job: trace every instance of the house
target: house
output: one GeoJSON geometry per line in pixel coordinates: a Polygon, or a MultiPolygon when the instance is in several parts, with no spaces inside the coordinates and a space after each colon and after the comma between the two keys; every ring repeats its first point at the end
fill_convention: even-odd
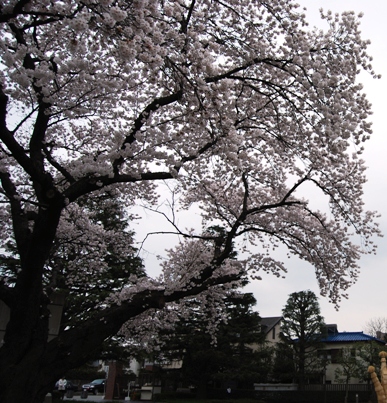
{"type": "MultiPolygon", "coordinates": [[[[342,358],[344,353],[361,361],[360,353],[360,348],[369,345],[382,346],[386,344],[386,342],[375,337],[366,334],[362,332],[338,332],[337,325],[333,324],[334,325],[326,325],[327,329],[326,336],[321,341],[322,345],[318,351],[318,356],[322,361],[324,368],[323,383],[339,383],[339,379],[335,379],[335,373],[336,369],[342,367],[342,358]]],[[[364,381],[363,379],[355,378],[351,378],[349,383],[360,383],[364,381]]],[[[364,370],[367,371],[368,363],[364,361],[364,370]]]]}
{"type": "Polygon", "coordinates": [[[282,316],[278,316],[280,317],[265,317],[261,318],[261,326],[262,332],[266,333],[265,334],[265,340],[270,343],[273,344],[278,343],[280,340],[280,332],[282,316]]]}

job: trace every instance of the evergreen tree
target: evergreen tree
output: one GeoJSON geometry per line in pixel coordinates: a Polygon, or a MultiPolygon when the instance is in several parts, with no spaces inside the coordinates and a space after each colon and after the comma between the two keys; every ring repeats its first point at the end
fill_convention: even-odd
{"type": "Polygon", "coordinates": [[[231,365],[219,372],[216,377],[225,381],[230,380],[240,388],[251,389],[253,382],[267,382],[270,370],[273,350],[265,344],[265,335],[261,331],[260,318],[258,313],[251,310],[257,302],[252,294],[248,293],[236,298],[231,298],[229,302],[228,313],[228,322],[220,325],[218,337],[219,343],[221,343],[231,350],[232,360],[231,365]]]}
{"type": "MultiPolygon", "coordinates": [[[[71,326],[81,319],[86,319],[96,314],[95,307],[102,305],[112,292],[121,290],[131,276],[142,277],[145,273],[142,261],[137,255],[137,251],[133,246],[133,232],[129,231],[128,226],[130,219],[114,195],[108,193],[91,200],[81,199],[79,205],[82,212],[87,215],[90,225],[100,227],[101,231],[96,233],[105,239],[104,252],[100,261],[96,261],[96,266],[90,275],[86,279],[82,276],[75,277],[71,283],[67,282],[66,278],[71,275],[74,265],[79,266],[78,253],[90,254],[92,259],[94,250],[99,248],[98,239],[82,239],[81,249],[77,239],[63,237],[57,240],[57,250],[51,262],[53,269],[59,270],[55,286],[67,294],[62,323],[62,327],[71,326]],[[116,234],[120,234],[118,243],[116,234]]],[[[76,227],[79,214],[69,217],[69,224],[76,227]]]]}
{"type": "Polygon", "coordinates": [[[303,389],[307,372],[313,370],[313,366],[316,362],[315,358],[315,354],[325,330],[324,320],[320,313],[320,309],[317,297],[311,290],[291,293],[282,312],[283,319],[281,329],[283,340],[293,346],[294,354],[295,373],[300,389],[303,389]]]}
{"type": "Polygon", "coordinates": [[[210,319],[193,308],[193,314],[189,320],[181,319],[176,328],[175,335],[165,344],[162,354],[170,359],[182,359],[182,381],[186,386],[193,385],[197,388],[198,396],[204,398],[207,394],[207,385],[222,387],[229,385],[236,385],[240,388],[251,388],[253,383],[267,380],[268,369],[271,362],[271,349],[264,346],[264,336],[261,331],[259,314],[251,309],[256,302],[252,294],[245,294],[227,298],[226,307],[227,322],[219,324],[216,333],[212,335],[207,331],[210,319]]]}
{"type": "MultiPolygon", "coordinates": [[[[67,222],[66,228],[76,232],[76,236],[65,233],[58,234],[56,238],[47,264],[50,275],[47,279],[47,288],[65,296],[61,324],[62,330],[74,327],[81,322],[91,318],[98,314],[98,307],[102,306],[107,300],[112,292],[119,291],[133,274],[138,278],[145,275],[144,268],[141,260],[137,255],[137,251],[133,246],[133,232],[128,230],[128,223],[130,219],[112,193],[108,192],[91,200],[80,199],[75,210],[69,211],[66,217],[67,222]],[[95,260],[93,269],[89,271],[87,278],[83,275],[77,275],[75,268],[79,266],[83,259],[94,259],[103,239],[104,251],[99,259],[95,260]],[[89,227],[93,229],[94,236],[85,235],[82,228],[86,220],[89,227]]],[[[123,347],[124,341],[123,336],[112,335],[88,356],[89,360],[98,359],[116,359],[129,358],[129,352],[123,347]]],[[[15,247],[13,243],[9,242],[0,258],[0,276],[7,276],[9,283],[13,282],[17,272],[20,268],[20,260],[15,253],[15,247]]]]}
{"type": "Polygon", "coordinates": [[[294,354],[292,346],[285,342],[281,341],[275,346],[274,363],[273,361],[272,377],[274,381],[282,383],[293,383],[295,375],[294,354]]]}

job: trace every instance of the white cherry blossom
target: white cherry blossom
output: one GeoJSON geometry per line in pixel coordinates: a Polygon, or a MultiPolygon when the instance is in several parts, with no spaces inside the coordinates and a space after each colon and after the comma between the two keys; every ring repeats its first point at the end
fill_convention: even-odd
{"type": "Polygon", "coordinates": [[[276,261],[272,252],[281,245],[314,267],[322,294],[337,304],[357,278],[361,253],[374,253],[373,235],[379,234],[375,212],[367,212],[362,200],[366,177],[362,151],[371,133],[371,107],[356,77],[362,69],[377,78],[366,50],[369,42],[360,36],[360,17],[351,12],[324,15],[326,30],[310,29],[302,11],[293,0],[139,0],[67,1],[47,0],[5,0],[0,7],[0,162],[2,238],[4,247],[10,240],[17,247],[14,256],[21,260],[15,279],[1,277],[0,298],[10,309],[11,317],[0,353],[0,402],[42,402],[50,384],[66,370],[79,365],[98,344],[121,329],[135,343],[153,338],[142,331],[154,317],[154,327],[171,325],[175,312],[188,299],[213,297],[213,307],[220,306],[223,293],[230,292],[248,277],[259,278],[261,270],[285,276],[286,264],[276,261]],[[55,282],[54,262],[57,242],[79,239],[78,256],[69,262],[68,285],[109,269],[102,260],[116,236],[116,254],[133,253],[122,234],[109,232],[92,222],[81,200],[94,201],[107,192],[129,210],[139,202],[156,211],[159,206],[159,184],[169,182],[177,201],[167,220],[179,242],[166,253],[159,278],[130,276],[124,285],[96,307],[96,319],[63,330],[57,338],[48,342],[48,306],[55,282]],[[201,228],[187,229],[176,217],[176,208],[200,210],[201,228]],[[315,210],[302,189],[310,184],[328,200],[327,212],[315,210]],[[136,342],[133,329],[142,329],[136,342]]]}

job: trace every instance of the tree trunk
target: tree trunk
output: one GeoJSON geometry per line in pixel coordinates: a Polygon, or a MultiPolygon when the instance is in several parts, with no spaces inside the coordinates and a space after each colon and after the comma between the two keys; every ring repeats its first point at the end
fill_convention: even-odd
{"type": "Polygon", "coordinates": [[[12,368],[10,375],[0,381],[0,401],[3,403],[42,403],[44,400],[47,393],[53,390],[55,382],[40,374],[38,370],[37,366],[44,365],[44,361],[40,363],[36,360],[31,360],[29,363],[27,359],[12,368]]]}
{"type": "Polygon", "coordinates": [[[298,378],[298,386],[299,390],[304,390],[305,388],[305,349],[301,346],[299,354],[299,359],[298,378]]]}
{"type": "Polygon", "coordinates": [[[40,318],[36,323],[31,332],[19,332],[19,327],[7,327],[5,342],[0,349],[0,403],[42,403],[46,394],[52,391],[56,381],[69,370],[80,366],[93,357],[95,352],[106,339],[116,334],[125,322],[149,309],[163,308],[164,301],[170,301],[181,298],[181,292],[163,297],[163,291],[145,291],[139,293],[129,301],[113,307],[102,310],[92,318],[80,323],[76,327],[62,332],[59,336],[48,342],[48,318],[40,318]],[[23,346],[22,351],[19,346],[23,346]]]}
{"type": "Polygon", "coordinates": [[[347,403],[348,402],[349,386],[349,379],[346,380],[345,389],[345,396],[344,403],[347,403]]]}
{"type": "MultiPolygon", "coordinates": [[[[42,403],[47,393],[52,392],[56,381],[70,369],[78,367],[92,357],[94,352],[112,330],[117,332],[122,324],[118,317],[103,326],[99,318],[75,329],[66,332],[49,342],[43,336],[38,340],[30,341],[29,346],[16,362],[13,358],[20,354],[14,350],[16,345],[6,344],[0,349],[0,403],[42,403]]],[[[24,335],[27,340],[29,335],[24,335]]]]}
{"type": "Polygon", "coordinates": [[[0,403],[39,403],[43,401],[47,392],[52,390],[56,375],[61,372],[59,368],[55,370],[50,374],[45,374],[48,360],[44,358],[47,352],[49,320],[50,312],[48,308],[50,300],[43,290],[43,270],[51,248],[61,213],[62,205],[61,198],[57,196],[49,207],[40,209],[34,224],[33,232],[24,231],[20,228],[14,229],[19,231],[17,239],[21,266],[15,285],[11,290],[12,294],[7,300],[7,304],[10,310],[10,315],[0,352],[0,403]]]}

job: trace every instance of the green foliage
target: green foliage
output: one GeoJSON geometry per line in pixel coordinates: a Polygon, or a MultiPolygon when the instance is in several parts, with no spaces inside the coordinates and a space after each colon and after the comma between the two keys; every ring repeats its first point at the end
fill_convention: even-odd
{"type": "Polygon", "coordinates": [[[316,368],[315,352],[319,346],[321,340],[324,336],[325,327],[324,320],[320,313],[320,309],[317,297],[311,290],[291,293],[282,312],[283,319],[281,327],[282,339],[288,344],[293,346],[294,353],[295,375],[301,388],[303,386],[307,372],[315,372],[316,368]]]}
{"type": "Polygon", "coordinates": [[[337,359],[337,363],[341,365],[335,371],[335,381],[339,383],[349,383],[350,378],[356,378],[365,382],[369,381],[368,367],[372,364],[377,370],[380,366],[380,360],[379,355],[380,351],[384,350],[385,346],[378,344],[380,343],[372,342],[355,343],[351,348],[343,348],[340,355],[337,359]]]}
{"type": "MultiPolygon", "coordinates": [[[[86,199],[79,199],[77,206],[87,220],[90,227],[96,231],[95,238],[89,239],[85,230],[79,227],[78,221],[79,215],[68,213],[67,224],[74,232],[71,236],[66,233],[57,236],[47,264],[49,276],[44,280],[48,289],[54,289],[66,295],[61,325],[62,329],[74,326],[98,313],[96,308],[113,292],[122,288],[123,284],[127,284],[130,276],[142,277],[146,275],[142,261],[137,255],[137,251],[133,246],[133,233],[128,230],[128,221],[130,220],[114,194],[107,193],[90,200],[86,199]],[[81,256],[98,249],[98,228],[103,235],[106,246],[105,252],[95,264],[96,268],[85,275],[78,275],[72,265],[82,265],[81,256]],[[117,246],[117,239],[125,248],[117,246]]],[[[15,243],[10,241],[2,247],[5,253],[0,254],[0,276],[6,277],[9,284],[14,284],[17,274],[20,270],[20,261],[15,243]]],[[[91,254],[90,261],[95,257],[91,254]]]]}
{"type": "Polygon", "coordinates": [[[193,309],[190,319],[182,319],[176,328],[175,335],[166,345],[163,350],[164,357],[171,359],[182,359],[182,381],[188,386],[194,385],[200,394],[204,397],[207,385],[238,385],[238,388],[251,388],[254,382],[263,382],[267,377],[272,355],[272,350],[263,346],[264,336],[261,332],[259,315],[251,309],[256,299],[250,294],[245,294],[241,296],[228,298],[226,312],[228,322],[220,324],[216,332],[216,342],[207,329],[209,318],[193,309]],[[252,345],[261,346],[256,351],[251,350],[252,345]]]}
{"type": "Polygon", "coordinates": [[[130,392],[130,396],[131,400],[137,401],[141,400],[141,391],[139,390],[135,390],[130,392]]]}
{"type": "Polygon", "coordinates": [[[50,263],[58,270],[57,287],[68,292],[62,322],[62,327],[72,326],[80,320],[84,320],[92,316],[97,312],[96,307],[100,304],[113,292],[122,288],[123,284],[127,283],[130,275],[145,276],[143,264],[140,258],[136,256],[136,249],[129,246],[133,244],[132,233],[127,230],[128,220],[122,207],[113,195],[107,194],[92,200],[80,200],[79,205],[88,216],[92,225],[100,226],[106,234],[112,233],[119,234],[120,242],[130,247],[122,253],[117,248],[117,238],[107,236],[105,240],[107,246],[101,265],[105,269],[96,270],[88,276],[87,280],[83,277],[75,277],[70,283],[66,280],[71,271],[68,263],[76,260],[78,247],[77,240],[73,239],[66,243],[59,239],[56,248],[55,260],[50,263]]]}
{"type": "Polygon", "coordinates": [[[367,360],[374,360],[373,354],[377,349],[365,343],[356,343],[350,347],[343,348],[339,357],[337,357],[337,362],[340,366],[335,369],[335,380],[336,382],[345,384],[345,393],[344,402],[347,403],[349,394],[349,383],[351,382],[351,378],[362,379],[369,379],[367,371],[368,366],[367,364],[367,360]]]}
{"type": "Polygon", "coordinates": [[[300,343],[314,345],[317,340],[322,337],[324,329],[324,320],[320,313],[320,309],[317,297],[312,291],[308,290],[290,294],[286,304],[282,312],[283,319],[281,329],[283,338],[297,347],[300,343]],[[297,339],[297,343],[293,342],[297,339]]]}
{"type": "Polygon", "coordinates": [[[343,383],[348,384],[352,377],[357,378],[361,378],[362,374],[364,371],[364,363],[358,355],[356,350],[361,347],[356,345],[350,348],[348,347],[342,349],[340,356],[337,357],[337,362],[340,366],[335,369],[335,381],[339,383],[343,383]]]}
{"type": "Polygon", "coordinates": [[[369,375],[367,370],[369,366],[374,366],[378,372],[380,368],[380,359],[379,354],[381,351],[385,351],[385,345],[381,345],[380,343],[374,341],[370,341],[365,343],[359,343],[358,353],[359,357],[363,360],[365,367],[364,376],[364,380],[369,380],[369,375]]]}
{"type": "MultiPolygon", "coordinates": [[[[111,293],[122,288],[123,284],[127,284],[130,276],[143,277],[145,273],[142,261],[136,254],[136,249],[132,247],[133,241],[133,233],[128,230],[128,217],[123,208],[113,194],[108,193],[91,200],[79,199],[78,206],[88,219],[91,227],[95,226],[98,235],[99,228],[106,244],[106,251],[96,263],[97,268],[86,277],[74,275],[72,265],[79,257],[79,244],[82,243],[82,251],[91,251],[98,248],[98,244],[94,245],[95,239],[82,238],[82,231],[79,235],[80,239],[75,238],[57,237],[49,263],[52,272],[56,272],[54,287],[66,295],[61,324],[62,329],[76,327],[82,322],[99,313],[97,307],[101,306],[111,293]],[[126,247],[117,246],[117,240],[126,247]],[[110,237],[109,233],[116,235],[110,237]]],[[[129,359],[129,353],[123,346],[122,337],[113,335],[100,344],[99,348],[89,354],[89,359],[129,359]]],[[[77,216],[72,217],[70,213],[67,218],[69,225],[77,227],[77,216]]]]}
{"type": "Polygon", "coordinates": [[[294,361],[294,355],[292,346],[288,345],[289,344],[282,342],[278,342],[275,348],[275,352],[272,373],[273,380],[277,382],[284,383],[292,383],[294,379],[295,370],[294,361]]]}

